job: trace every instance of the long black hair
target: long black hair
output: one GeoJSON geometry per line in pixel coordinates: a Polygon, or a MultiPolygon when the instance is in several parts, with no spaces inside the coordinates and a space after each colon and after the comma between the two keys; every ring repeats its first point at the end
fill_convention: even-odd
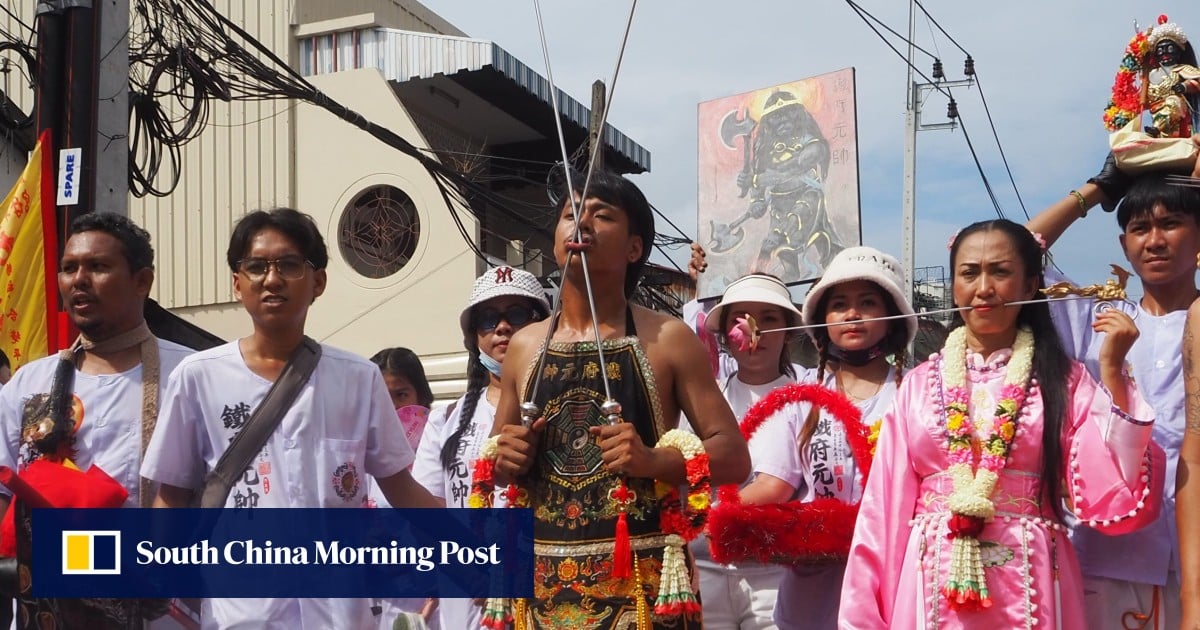
{"type": "MultiPolygon", "coordinates": [[[[444,470],[448,470],[454,464],[462,437],[470,425],[480,399],[490,381],[489,373],[480,360],[477,333],[464,330],[464,346],[468,353],[467,388],[461,403],[458,407],[459,421],[454,431],[447,439],[440,454],[440,460],[444,470]]],[[[541,318],[544,304],[530,298],[524,298],[535,314],[535,321],[541,318]]],[[[476,309],[487,301],[472,306],[470,321],[474,322],[477,315],[476,309]]]]}
{"type": "Polygon", "coordinates": [[[382,373],[405,378],[415,390],[418,404],[428,408],[433,404],[434,398],[422,364],[418,355],[410,349],[402,347],[394,347],[381,350],[370,358],[371,362],[376,364],[382,373]]]}
{"type": "MultiPolygon", "coordinates": [[[[1017,326],[1027,326],[1033,332],[1034,344],[1032,377],[1037,379],[1044,407],[1042,446],[1043,451],[1040,495],[1050,501],[1050,505],[1058,518],[1063,519],[1062,495],[1060,474],[1063,457],[1061,442],[1068,406],[1068,376],[1071,370],[1071,362],[1062,345],[1047,302],[1021,305],[1017,320],[1017,326]]],[[[955,262],[960,245],[966,237],[979,232],[998,231],[1006,236],[1024,265],[1025,279],[1036,279],[1037,289],[1044,289],[1043,272],[1043,252],[1031,232],[1020,224],[1004,219],[997,219],[974,223],[960,231],[953,241],[950,252],[950,262],[953,278],[958,274],[955,262]]],[[[963,326],[963,319],[956,314],[951,329],[963,326]]]]}
{"type": "Polygon", "coordinates": [[[448,471],[454,465],[462,438],[473,418],[480,398],[489,382],[489,373],[480,361],[479,356],[480,351],[473,337],[468,352],[467,388],[460,405],[458,405],[459,421],[453,433],[448,437],[443,445],[440,455],[440,459],[443,469],[448,471]]]}

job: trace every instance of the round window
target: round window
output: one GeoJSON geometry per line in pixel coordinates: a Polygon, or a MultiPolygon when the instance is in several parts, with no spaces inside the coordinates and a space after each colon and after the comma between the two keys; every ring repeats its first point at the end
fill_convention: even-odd
{"type": "Polygon", "coordinates": [[[372,279],[386,278],[407,266],[415,251],[420,235],[420,222],[416,206],[407,194],[394,186],[378,185],[365,190],[355,197],[343,213],[338,223],[338,245],[343,258],[357,273],[372,279]]]}

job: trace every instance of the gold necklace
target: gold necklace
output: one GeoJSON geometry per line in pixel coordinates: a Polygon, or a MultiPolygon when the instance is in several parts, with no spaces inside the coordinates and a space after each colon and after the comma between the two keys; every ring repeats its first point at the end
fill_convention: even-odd
{"type": "Polygon", "coordinates": [[[876,384],[873,392],[865,397],[860,397],[850,392],[844,385],[842,379],[840,369],[835,374],[835,381],[838,387],[839,391],[852,401],[857,403],[872,399],[879,394],[883,386],[883,382],[876,384]]]}

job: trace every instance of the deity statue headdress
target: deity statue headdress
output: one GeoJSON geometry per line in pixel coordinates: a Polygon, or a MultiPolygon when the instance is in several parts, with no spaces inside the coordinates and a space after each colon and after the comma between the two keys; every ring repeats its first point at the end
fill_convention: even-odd
{"type": "Polygon", "coordinates": [[[1148,42],[1151,48],[1155,47],[1161,42],[1165,40],[1173,41],[1178,45],[1182,47],[1188,43],[1188,38],[1181,26],[1173,22],[1169,22],[1169,17],[1163,14],[1158,17],[1158,23],[1147,30],[1148,42]]]}

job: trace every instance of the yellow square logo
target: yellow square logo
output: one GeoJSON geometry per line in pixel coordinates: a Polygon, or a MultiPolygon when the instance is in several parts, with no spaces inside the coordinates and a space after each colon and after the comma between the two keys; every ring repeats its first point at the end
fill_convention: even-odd
{"type": "Polygon", "coordinates": [[[113,575],[120,574],[120,531],[64,530],[62,534],[62,575],[113,575]]]}

